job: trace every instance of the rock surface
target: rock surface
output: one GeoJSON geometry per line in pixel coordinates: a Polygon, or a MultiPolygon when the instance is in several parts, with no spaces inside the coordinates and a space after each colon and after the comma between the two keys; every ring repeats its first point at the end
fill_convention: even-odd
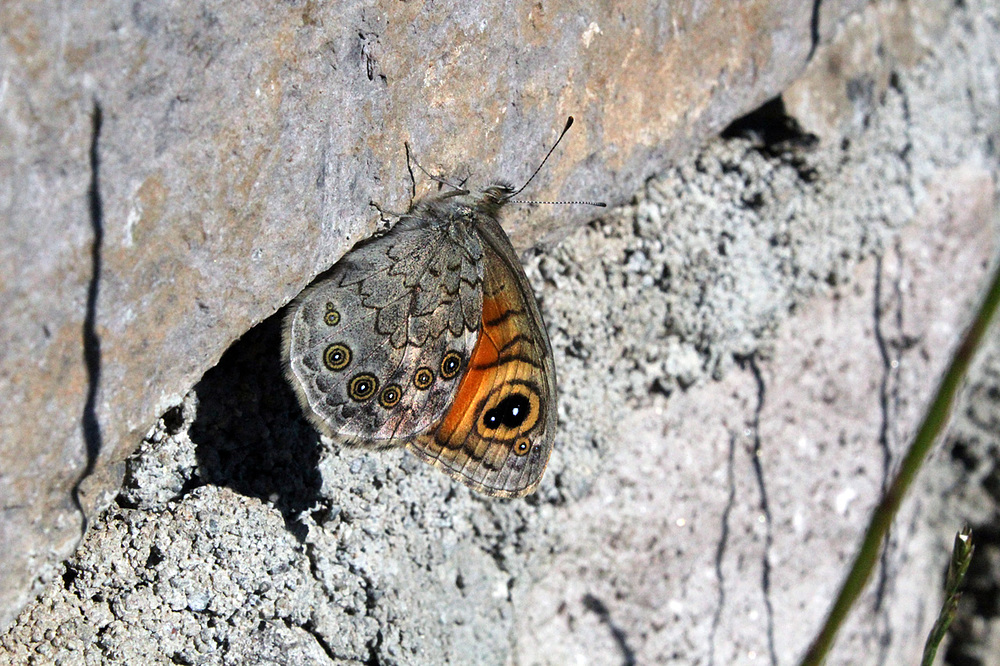
{"type": "MultiPolygon", "coordinates": [[[[225,343],[197,349],[205,360],[179,364],[164,340],[196,346],[201,339],[182,310],[165,310],[160,326],[163,375],[146,372],[151,391],[184,390],[181,377],[202,377],[183,401],[150,400],[112,372],[100,376],[130,398],[94,400],[111,451],[129,447],[104,429],[155,406],[166,412],[127,465],[125,488],[98,518],[76,554],[0,638],[0,651],[14,661],[212,663],[794,663],[822,620],[873,505],[906,445],[974,303],[996,247],[1000,80],[998,10],[988,4],[884,3],[842,23],[785,95],[646,184],[633,204],[577,231],[528,262],[550,329],[561,383],[560,426],[554,457],[538,495],[522,502],[482,500],[406,453],[367,454],[327,447],[304,422],[278,367],[276,316],[252,329],[203,375],[225,343]]],[[[828,663],[912,663],[936,611],[945,548],[969,509],[940,498],[968,477],[939,456],[906,504],[875,583],[828,663]]],[[[354,211],[357,232],[329,224],[347,214],[326,212],[321,233],[305,211],[276,220],[266,211],[304,190],[288,184],[296,169],[270,156],[269,168],[246,177],[252,191],[284,172],[283,186],[248,197],[267,210],[215,218],[216,230],[164,264],[218,250],[229,293],[208,309],[216,329],[241,330],[292,296],[304,279],[351,244],[335,233],[361,234],[367,218],[354,211]],[[293,217],[316,233],[312,257],[265,247],[266,229],[289,229],[293,217]],[[260,247],[267,275],[223,252],[216,235],[237,228],[260,247]],[[270,280],[273,291],[250,306],[254,290],[270,280]]],[[[685,129],[652,130],[637,121],[605,156],[606,133],[581,137],[560,162],[578,170],[547,176],[561,191],[587,197],[605,175],[614,191],[641,180],[685,129]]],[[[324,189],[366,192],[342,175],[326,178],[324,189]]],[[[999,444],[981,431],[967,446],[978,452],[999,444]]],[[[519,153],[498,138],[496,166],[519,153]]],[[[144,226],[139,216],[132,227],[172,237],[174,226],[144,226]]],[[[172,206],[216,210],[182,195],[172,206]]],[[[420,145],[414,133],[416,155],[449,155],[420,145]]],[[[713,94],[736,108],[731,87],[713,94]]],[[[163,22],[160,31],[179,39],[176,26],[163,22]]],[[[150,306],[166,297],[149,285],[150,306]]],[[[995,386],[988,370],[974,384],[995,386]]],[[[541,130],[522,145],[544,143],[541,130]]]]}
{"type": "MultiPolygon", "coordinates": [[[[540,198],[601,198],[620,204],[651,176],[700,140],[779,91],[800,73],[812,49],[861,1],[841,0],[811,7],[792,0],[675,3],[659,8],[635,1],[614,8],[573,1],[475,6],[459,2],[124,3],[89,0],[60,5],[14,0],[0,5],[0,309],[0,397],[5,407],[0,417],[0,557],[7,565],[0,579],[0,627],[27,601],[29,588],[48,580],[79,538],[82,510],[92,517],[118,491],[126,459],[159,416],[179,401],[234,340],[282,306],[361,238],[371,234],[378,219],[373,201],[392,211],[405,208],[412,190],[403,143],[431,170],[475,183],[494,178],[525,179],[570,113],[582,120],[529,193],[540,198]]],[[[566,208],[531,216],[527,207],[506,221],[519,248],[584,221],[590,210],[566,208]]]]}

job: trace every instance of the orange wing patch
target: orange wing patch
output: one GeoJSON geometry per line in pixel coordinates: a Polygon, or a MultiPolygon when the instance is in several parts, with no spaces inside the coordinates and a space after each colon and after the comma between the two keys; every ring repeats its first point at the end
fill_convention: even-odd
{"type": "Polygon", "coordinates": [[[417,454],[482,492],[502,496],[519,496],[536,485],[544,464],[537,470],[537,456],[528,456],[539,433],[546,425],[544,415],[549,407],[543,403],[547,385],[543,384],[545,344],[537,336],[528,307],[514,280],[495,279],[504,272],[500,270],[487,278],[484,290],[482,324],[480,333],[451,406],[438,426],[415,440],[411,447],[417,454]]]}

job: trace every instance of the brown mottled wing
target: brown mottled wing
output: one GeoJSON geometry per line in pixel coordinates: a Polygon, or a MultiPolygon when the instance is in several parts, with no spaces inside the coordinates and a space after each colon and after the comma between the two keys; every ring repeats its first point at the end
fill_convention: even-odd
{"type": "Polygon", "coordinates": [[[556,420],[555,375],[550,345],[533,293],[514,251],[498,222],[486,217],[476,227],[483,239],[484,260],[482,328],[451,406],[440,423],[427,433],[417,435],[408,445],[417,455],[479,492],[498,497],[519,497],[533,492],[541,480],[551,452],[556,420]]]}

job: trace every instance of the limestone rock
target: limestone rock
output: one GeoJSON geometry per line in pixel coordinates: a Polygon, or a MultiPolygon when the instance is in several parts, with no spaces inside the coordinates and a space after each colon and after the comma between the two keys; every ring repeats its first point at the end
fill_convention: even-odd
{"type": "MultiPolygon", "coordinates": [[[[1,622],[8,623],[33,591],[43,593],[1,637],[0,649],[17,659],[69,650],[85,660],[155,654],[208,663],[266,659],[430,663],[476,655],[485,663],[688,659],[727,662],[752,653],[788,664],[808,641],[881,484],[955,340],[995,240],[997,76],[995,7],[887,2],[850,17],[862,2],[773,2],[615,9],[541,3],[471,10],[464,5],[291,3],[270,7],[73,3],[60,9],[13,1],[0,7],[0,210],[4,211],[0,447],[1,622]],[[406,208],[411,186],[404,146],[430,171],[463,179],[526,178],[569,113],[580,123],[532,188],[542,198],[598,198],[622,204],[652,176],[637,202],[592,228],[579,226],[592,210],[524,209],[504,220],[519,246],[576,232],[569,242],[530,261],[556,351],[563,397],[556,456],[540,494],[523,503],[484,503],[406,455],[369,456],[322,448],[288,399],[274,356],[275,311],[378,223],[372,200],[389,210],[406,208]],[[57,565],[77,541],[79,521],[70,490],[86,470],[81,498],[96,527],[65,569],[57,565]],[[702,139],[784,90],[757,115],[691,155],[702,139]],[[888,412],[877,407],[883,382],[898,400],[888,412]],[[147,433],[140,456],[124,461],[147,433]]],[[[910,506],[913,541],[895,544],[885,581],[899,583],[889,605],[849,631],[843,664],[890,636],[901,661],[936,599],[913,596],[932,583],[936,552],[919,506],[910,506]]]]}

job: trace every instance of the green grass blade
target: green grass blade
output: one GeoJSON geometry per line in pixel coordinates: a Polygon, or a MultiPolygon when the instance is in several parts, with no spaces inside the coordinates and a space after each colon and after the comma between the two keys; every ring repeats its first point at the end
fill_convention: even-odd
{"type": "Polygon", "coordinates": [[[904,497],[921,467],[924,460],[947,423],[953,403],[975,353],[979,348],[1000,302],[1000,264],[994,270],[989,288],[974,319],[955,353],[894,480],[875,509],[851,570],[840,591],[823,626],[801,661],[802,666],[814,666],[822,663],[832,645],[837,633],[870,577],[877,561],[881,547],[904,497]]]}

